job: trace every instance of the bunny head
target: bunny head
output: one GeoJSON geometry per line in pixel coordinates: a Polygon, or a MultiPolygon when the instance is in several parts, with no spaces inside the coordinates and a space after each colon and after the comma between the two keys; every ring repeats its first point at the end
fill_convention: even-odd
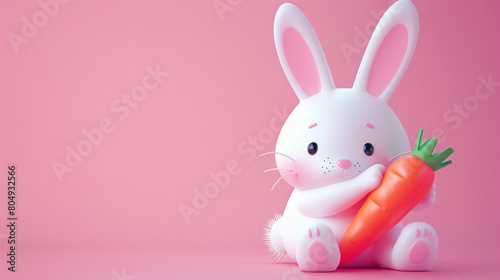
{"type": "Polygon", "coordinates": [[[285,180],[296,189],[312,189],[336,183],[353,178],[374,164],[382,164],[387,167],[398,155],[410,151],[408,138],[402,125],[387,103],[408,65],[415,47],[418,33],[418,16],[415,8],[409,0],[400,0],[389,8],[379,22],[368,45],[352,89],[348,88],[335,88],[325,57],[318,39],[311,25],[299,9],[290,4],[283,4],[277,12],[274,27],[275,42],[279,59],[287,78],[300,101],[285,123],[279,135],[276,146],[276,161],[278,169],[285,180]]]}

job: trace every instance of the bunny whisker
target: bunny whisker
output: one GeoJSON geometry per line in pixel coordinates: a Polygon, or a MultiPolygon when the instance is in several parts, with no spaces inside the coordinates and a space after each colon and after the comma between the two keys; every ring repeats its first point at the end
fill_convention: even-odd
{"type": "Polygon", "coordinates": [[[408,152],[404,152],[396,155],[388,160],[390,162],[399,157],[404,155],[412,153],[412,151],[406,151],[408,152]]]}
{"type": "Polygon", "coordinates": [[[261,156],[262,156],[270,154],[276,154],[281,155],[295,162],[297,161],[295,160],[289,156],[285,154],[278,152],[267,152],[260,155],[261,156]]]}
{"type": "Polygon", "coordinates": [[[272,191],[279,181],[285,177],[292,175],[297,174],[297,172],[293,172],[286,174],[280,177],[275,183],[272,187],[271,190],[272,191]]]}
{"type": "Polygon", "coordinates": [[[274,171],[284,170],[293,171],[293,169],[287,168],[273,168],[269,169],[263,171],[265,172],[274,171]]]}

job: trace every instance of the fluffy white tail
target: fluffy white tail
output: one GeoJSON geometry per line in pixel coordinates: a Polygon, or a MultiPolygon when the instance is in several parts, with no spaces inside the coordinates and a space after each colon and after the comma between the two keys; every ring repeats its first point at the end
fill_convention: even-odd
{"type": "Polygon", "coordinates": [[[269,250],[275,258],[279,260],[287,256],[286,251],[284,247],[281,235],[281,229],[279,225],[279,221],[283,217],[277,214],[276,214],[274,218],[270,220],[264,228],[265,232],[264,240],[269,250]]]}

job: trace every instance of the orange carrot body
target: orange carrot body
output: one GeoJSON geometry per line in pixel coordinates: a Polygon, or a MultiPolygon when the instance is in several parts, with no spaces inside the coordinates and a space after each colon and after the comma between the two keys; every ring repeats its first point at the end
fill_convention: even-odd
{"type": "Polygon", "coordinates": [[[413,155],[409,155],[399,159],[389,166],[379,187],[370,194],[350,225],[343,237],[339,245],[341,253],[341,260],[340,265],[346,264],[374,243],[388,231],[404,218],[426,195],[433,184],[435,172],[431,167],[418,157],[413,155]]]}
{"type": "Polygon", "coordinates": [[[422,142],[423,130],[421,129],[418,134],[416,143],[412,154],[399,159],[390,165],[385,174],[379,187],[369,194],[366,200],[350,224],[339,244],[341,255],[340,266],[348,263],[374,243],[404,218],[426,195],[432,186],[436,171],[452,163],[451,161],[444,161],[454,152],[451,146],[438,153],[432,154],[438,141],[435,137],[422,142]]]}

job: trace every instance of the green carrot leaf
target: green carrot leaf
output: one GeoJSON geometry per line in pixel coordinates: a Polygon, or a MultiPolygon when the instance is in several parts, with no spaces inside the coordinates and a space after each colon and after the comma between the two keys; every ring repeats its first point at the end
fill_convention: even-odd
{"type": "Polygon", "coordinates": [[[434,149],[438,142],[437,138],[428,139],[422,142],[423,133],[423,129],[420,129],[417,138],[416,143],[412,155],[419,157],[422,160],[428,165],[435,171],[436,171],[446,166],[451,164],[452,162],[451,160],[445,161],[454,151],[451,147],[446,148],[446,149],[438,153],[433,153],[434,149]]]}

